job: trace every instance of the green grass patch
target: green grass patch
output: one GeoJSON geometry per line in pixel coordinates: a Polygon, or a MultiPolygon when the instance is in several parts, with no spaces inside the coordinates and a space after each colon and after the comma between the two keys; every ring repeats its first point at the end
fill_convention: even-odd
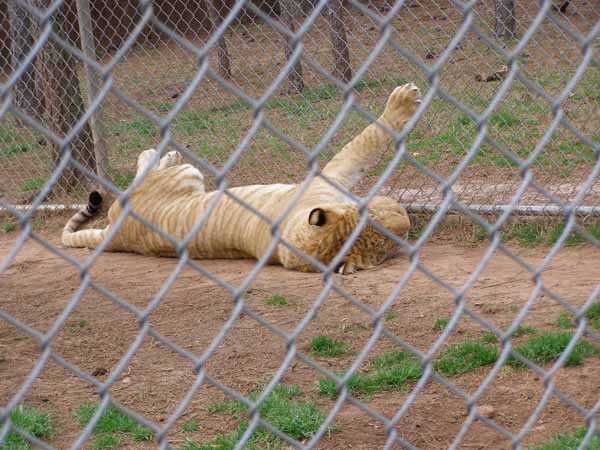
{"type": "MultiPolygon", "coordinates": [[[[600,302],[598,303],[594,303],[586,313],[585,315],[588,320],[591,327],[596,329],[600,329],[600,302]]],[[[575,316],[569,312],[562,312],[555,321],[555,325],[560,328],[566,329],[570,329],[576,326],[575,316]]]]}
{"type": "Polygon", "coordinates": [[[35,147],[29,143],[16,143],[8,146],[4,149],[0,150],[0,156],[14,156],[32,151],[35,147]]]}
{"type": "Polygon", "coordinates": [[[538,330],[534,327],[530,326],[518,326],[516,330],[513,332],[512,337],[516,338],[519,337],[526,335],[536,334],[538,330]]]}
{"type": "MultiPolygon", "coordinates": [[[[548,363],[559,358],[573,337],[573,333],[569,332],[549,332],[531,337],[525,343],[515,347],[515,351],[531,361],[539,365],[548,363]]],[[[580,365],[586,357],[596,355],[600,355],[600,350],[589,342],[580,340],[575,346],[565,362],[565,366],[573,366],[580,365]]],[[[514,356],[510,356],[507,361],[512,367],[527,367],[521,361],[517,360],[514,356]]]]}
{"type": "Polygon", "coordinates": [[[121,190],[126,190],[130,183],[134,180],[135,176],[133,173],[126,173],[124,174],[120,173],[116,173],[112,175],[113,183],[121,190]]]}
{"type": "Polygon", "coordinates": [[[591,326],[596,329],[600,329],[600,302],[597,302],[592,305],[585,315],[587,319],[589,319],[591,326]]]}
{"type": "Polygon", "coordinates": [[[83,319],[78,319],[80,320],[75,320],[67,322],[65,325],[65,330],[71,333],[77,333],[84,330],[88,328],[90,324],[87,320],[83,319]]]}
{"type": "MultiPolygon", "coordinates": [[[[120,441],[120,438],[113,433],[123,433],[130,434],[135,441],[147,441],[152,439],[153,433],[151,429],[140,424],[132,418],[124,414],[113,406],[109,406],[104,413],[94,428],[93,433],[98,435],[93,445],[120,441]]],[[[74,413],[77,420],[82,427],[86,426],[96,412],[98,405],[92,404],[84,404],[74,413]]],[[[96,447],[99,448],[115,448],[113,447],[96,447]]]]}
{"type": "Polygon", "coordinates": [[[441,353],[440,358],[436,361],[435,366],[437,370],[447,376],[451,376],[461,374],[480,367],[494,363],[497,360],[498,352],[496,348],[481,342],[475,341],[470,341],[450,345],[441,353]]]}
{"type": "MultiPolygon", "coordinates": [[[[301,390],[296,384],[291,386],[277,386],[272,394],[267,397],[260,407],[260,412],[263,419],[270,423],[281,431],[298,440],[309,439],[319,429],[325,418],[325,416],[314,403],[295,400],[295,398],[303,394],[301,390]]],[[[249,396],[253,400],[258,396],[253,394],[249,396]]]]}
{"type": "Polygon", "coordinates": [[[315,107],[306,101],[299,101],[279,98],[275,98],[267,102],[266,109],[276,109],[280,110],[286,114],[289,118],[293,117],[297,119],[299,115],[300,116],[307,113],[315,111],[315,107]]]}
{"type": "MultiPolygon", "coordinates": [[[[12,411],[10,415],[10,419],[14,425],[27,432],[33,436],[41,439],[48,438],[53,435],[53,429],[49,414],[33,407],[20,405],[12,411]]],[[[9,433],[4,442],[4,447],[8,450],[29,450],[31,447],[28,442],[16,433],[9,433]]]]}
{"type": "Polygon", "coordinates": [[[181,430],[184,432],[195,432],[199,431],[200,427],[198,422],[194,420],[190,420],[181,425],[181,430]]]}
{"type": "Polygon", "coordinates": [[[43,226],[45,222],[44,222],[43,218],[39,217],[40,218],[36,218],[31,221],[31,226],[34,231],[39,231],[43,226]]]}
{"type": "Polygon", "coordinates": [[[384,319],[385,321],[389,321],[393,320],[398,317],[399,317],[399,313],[394,311],[389,311],[384,314],[384,319]]]}
{"type": "MultiPolygon", "coordinates": [[[[298,385],[279,385],[274,390],[263,402],[260,407],[261,417],[281,431],[298,440],[308,440],[319,428],[325,419],[325,415],[314,403],[297,400],[303,393],[298,385]]],[[[185,443],[181,450],[229,450],[234,448],[247,426],[246,422],[242,421],[236,430],[231,433],[221,435],[209,441],[199,444],[190,440],[185,443]]],[[[278,438],[272,435],[262,428],[258,428],[250,440],[249,444],[243,448],[250,449],[279,448],[282,443],[278,438]]],[[[226,407],[222,406],[212,409],[224,413],[238,415],[246,411],[246,407],[242,403],[235,401],[226,401],[226,407]]],[[[255,392],[249,395],[250,400],[256,400],[259,394],[255,392]]],[[[225,405],[224,401],[219,405],[225,405]]]]}
{"type": "Polygon", "coordinates": [[[490,344],[495,343],[498,341],[498,338],[494,333],[490,332],[485,332],[481,337],[481,341],[486,344],[490,344]]]}
{"type": "Polygon", "coordinates": [[[120,135],[120,134],[127,135],[133,133],[143,136],[153,136],[157,134],[158,130],[155,124],[149,119],[145,117],[139,117],[132,121],[126,121],[122,120],[116,124],[115,124],[109,129],[113,134],[120,135]]]}
{"type": "Polygon", "coordinates": [[[500,128],[504,128],[516,126],[521,124],[521,120],[512,112],[508,110],[500,110],[489,117],[489,123],[494,126],[500,128]]]}
{"type": "MultiPolygon", "coordinates": [[[[562,433],[554,435],[549,441],[539,446],[533,447],[530,450],[573,450],[578,449],[587,432],[587,428],[580,428],[573,433],[569,434],[564,434],[562,433]]],[[[594,435],[585,448],[585,450],[594,450],[600,448],[600,438],[598,435],[594,435]]]]}
{"type": "Polygon", "coordinates": [[[507,240],[516,240],[520,246],[529,247],[543,244],[546,242],[545,233],[545,228],[543,224],[536,222],[520,222],[512,225],[507,230],[503,232],[503,237],[507,240]]]}
{"type": "MultiPolygon", "coordinates": [[[[502,229],[502,237],[504,241],[515,241],[520,245],[526,247],[531,247],[541,245],[554,245],[564,232],[565,223],[545,223],[538,221],[532,221],[530,222],[517,222],[509,224],[502,229]]],[[[564,246],[570,246],[579,245],[587,243],[587,239],[583,235],[573,230],[564,241],[564,246]]],[[[583,227],[587,232],[596,239],[600,241],[600,225],[594,224],[590,224],[583,227]]]]}
{"type": "MultiPolygon", "coordinates": [[[[533,327],[529,326],[518,326],[511,336],[512,338],[516,338],[537,333],[537,329],[533,327]]],[[[493,332],[487,332],[482,335],[481,341],[486,344],[492,344],[498,342],[498,338],[493,332]]]]}
{"type": "Polygon", "coordinates": [[[1,224],[0,229],[5,233],[10,233],[16,230],[17,226],[16,224],[9,222],[5,222],[1,224]]]}
{"type": "Polygon", "coordinates": [[[450,322],[450,318],[446,317],[444,318],[438,318],[435,322],[433,326],[434,330],[439,331],[440,331],[444,330],[449,323],[450,322]]]}
{"type": "Polygon", "coordinates": [[[562,312],[558,317],[555,322],[555,325],[560,328],[565,329],[570,329],[574,327],[575,325],[574,319],[575,319],[574,315],[568,312],[562,312]]]}
{"type": "Polygon", "coordinates": [[[341,95],[341,91],[334,85],[320,85],[303,90],[301,96],[307,101],[311,102],[328,100],[332,100],[341,95]]]}
{"type": "Polygon", "coordinates": [[[45,181],[46,180],[42,177],[34,177],[23,181],[23,182],[20,187],[20,191],[23,192],[28,192],[38,190],[44,185],[45,181]]]}
{"type": "Polygon", "coordinates": [[[285,306],[289,304],[288,300],[283,296],[279,294],[275,294],[271,296],[264,299],[264,303],[271,306],[285,306]]]}
{"type": "Polygon", "coordinates": [[[189,111],[182,111],[177,117],[175,121],[175,129],[189,135],[193,135],[201,131],[213,129],[220,124],[225,124],[225,117],[206,110],[193,110],[189,111]]]}
{"type": "MultiPolygon", "coordinates": [[[[586,237],[576,231],[571,231],[571,232],[564,242],[564,245],[571,246],[586,243],[587,241],[586,237]]],[[[565,224],[562,223],[555,226],[550,230],[548,238],[548,242],[552,244],[556,243],[564,232],[565,224]]],[[[595,224],[591,224],[584,227],[586,231],[596,239],[600,241],[600,226],[595,224]]]]}
{"type": "Polygon", "coordinates": [[[381,89],[383,82],[377,79],[364,79],[359,81],[359,82],[355,84],[354,88],[357,92],[361,92],[365,90],[381,89]]]}
{"type": "MultiPolygon", "coordinates": [[[[371,364],[369,373],[361,373],[355,374],[348,380],[347,387],[353,395],[360,394],[367,395],[389,390],[396,390],[404,388],[407,382],[416,380],[421,377],[423,371],[419,360],[414,356],[406,352],[396,350],[392,350],[377,358],[371,364]]],[[[337,395],[337,389],[334,381],[328,378],[323,378],[319,380],[319,393],[335,398],[337,395]]]]}
{"type": "Polygon", "coordinates": [[[92,443],[92,448],[98,450],[105,449],[118,448],[121,444],[121,438],[113,434],[103,434],[96,437],[92,443]]]}
{"type": "Polygon", "coordinates": [[[229,399],[220,402],[216,402],[208,405],[207,410],[209,414],[218,414],[237,415],[241,413],[246,411],[245,405],[240,402],[236,400],[229,399]]]}
{"type": "MultiPolygon", "coordinates": [[[[208,441],[202,443],[198,443],[187,438],[180,450],[233,450],[247,428],[247,423],[243,422],[236,431],[226,434],[222,434],[208,441]]],[[[261,429],[257,429],[249,443],[244,446],[244,450],[274,449],[280,447],[274,438],[261,429]],[[268,444],[265,446],[257,446],[258,442],[268,444]]]]}
{"type": "Polygon", "coordinates": [[[317,356],[334,357],[345,355],[348,351],[350,346],[348,343],[338,340],[332,338],[327,336],[319,335],[321,336],[315,336],[311,341],[310,348],[312,353],[317,356]]]}

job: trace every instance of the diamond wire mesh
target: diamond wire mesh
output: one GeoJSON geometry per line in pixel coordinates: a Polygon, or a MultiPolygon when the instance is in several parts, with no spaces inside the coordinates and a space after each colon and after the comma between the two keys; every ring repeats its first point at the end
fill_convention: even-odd
{"type": "MultiPolygon", "coordinates": [[[[396,428],[424,388],[432,380],[445,386],[467,405],[468,414],[449,448],[458,448],[471,425],[478,420],[508,438],[517,449],[554,396],[584,417],[588,430],[578,448],[592,442],[600,402],[587,409],[553,384],[557,373],[584,334],[600,344],[600,336],[589,325],[585,315],[596,301],[599,284],[579,310],[546,286],[540,276],[575,229],[597,247],[600,242],[575,221],[576,207],[593,203],[599,165],[597,140],[598,46],[600,19],[590,4],[571,5],[578,10],[571,18],[554,10],[549,0],[531,9],[516,9],[522,15],[515,34],[521,37],[504,46],[492,37],[489,5],[477,1],[444,4],[400,1],[394,4],[367,4],[352,0],[343,7],[349,26],[353,77],[347,84],[331,75],[331,59],[319,49],[327,38],[324,15],[329,2],[322,0],[306,7],[301,20],[297,14],[293,33],[271,14],[250,2],[223,5],[213,31],[186,8],[179,9],[167,2],[118,3],[100,28],[97,42],[112,42],[107,33],[121,34],[122,41],[115,49],[101,43],[96,57],[90,60],[77,46],[72,3],[16,1],[37,28],[30,50],[11,68],[0,87],[3,153],[9,175],[3,176],[3,190],[16,182],[14,173],[25,173],[35,195],[29,198],[33,207],[22,213],[12,203],[11,193],[0,200],[0,205],[17,218],[23,231],[0,267],[4,271],[29,238],[66,260],[80,273],[82,282],[48,333],[41,333],[0,309],[0,318],[38,341],[42,354],[20,389],[12,394],[0,412],[0,442],[13,431],[40,448],[55,448],[11,423],[10,415],[51,360],[98,389],[102,403],[71,448],[81,448],[110,404],[155,432],[158,448],[173,448],[166,435],[203,385],[211,385],[248,407],[248,424],[235,445],[236,450],[250,443],[250,439],[260,426],[295,448],[316,448],[346,401],[385,426],[386,447],[416,448],[396,428]],[[272,223],[274,239],[269,250],[237,287],[212,274],[198,261],[190,260],[185,246],[211,212],[211,206],[184,241],[176,243],[180,260],[160,290],[143,310],[96,282],[89,273],[103,250],[104,245],[93,251],[82,264],[32,230],[31,217],[58,184],[66,168],[73,167],[124,200],[124,213],[117,225],[129,214],[172,241],[174,240],[135,213],[126,200],[139,181],[124,190],[130,173],[121,167],[119,151],[124,159],[160,139],[157,150],[178,149],[211,177],[221,196],[230,196],[259,216],[261,214],[225,189],[236,184],[302,179],[297,163],[310,167],[305,180],[318,176],[321,159],[328,160],[327,147],[345,139],[365,124],[376,120],[377,104],[381,104],[389,87],[413,79],[426,89],[419,111],[395,138],[395,150],[362,188],[363,199],[346,192],[351,200],[363,205],[386,185],[387,193],[408,204],[432,203],[435,212],[417,241],[411,244],[380,228],[407,252],[411,264],[380,308],[374,309],[344,289],[332,274],[341,254],[328,267],[313,261],[323,271],[324,288],[306,315],[290,333],[274,325],[248,306],[244,296],[278,244],[298,251],[280,239],[279,222],[272,223]],[[140,332],[104,382],[55,353],[51,343],[87,290],[95,290],[137,318],[140,332]],[[72,58],[89,65],[103,80],[97,97],[77,114],[77,121],[63,136],[49,129],[45,119],[17,104],[14,92],[41,49],[53,42],[72,58]],[[151,315],[186,267],[189,267],[228,291],[236,307],[202,355],[192,353],[163,335],[150,322],[151,315]],[[110,391],[148,336],[192,363],[197,374],[192,387],[162,424],[148,419],[117,401],[110,391]],[[242,313],[286,342],[286,357],[258,396],[251,398],[225,385],[207,371],[207,364],[242,313]],[[305,440],[298,440],[262,419],[260,407],[275,389],[295,358],[334,381],[340,394],[318,430],[305,440]],[[297,348],[297,341],[332,291],[363,311],[372,319],[372,334],[346,372],[340,376],[297,348]],[[387,417],[350,392],[350,381],[383,336],[418,358],[424,372],[394,416],[387,417]],[[414,275],[420,271],[453,297],[456,307],[446,328],[426,353],[387,329],[383,317],[414,275]],[[419,257],[423,245],[451,208],[461,212],[486,230],[491,243],[465,284],[456,290],[423,263],[419,257]],[[497,327],[466,304],[466,294],[499,250],[531,274],[536,286],[507,331],[497,327]],[[503,351],[484,380],[472,394],[435,370],[434,359],[463,315],[481,324],[500,338],[503,351]],[[512,335],[542,293],[576,314],[577,329],[565,350],[548,370],[512,350],[512,335]],[[478,410],[478,401],[511,356],[544,378],[545,392],[529,419],[515,434],[478,410]],[[534,267],[502,242],[499,229],[522,202],[553,206],[566,216],[566,226],[540,266],[534,267]],[[82,160],[73,158],[74,139],[89,132],[91,115],[100,113],[108,132],[112,181],[99,177],[82,160]],[[509,204],[492,225],[468,207],[483,199],[492,205],[509,204]],[[224,39],[233,62],[231,69],[238,76],[231,81],[221,73],[213,52],[224,39]],[[307,86],[299,95],[286,92],[286,79],[300,61],[307,86]],[[40,150],[32,151],[35,142],[60,148],[56,163],[45,163],[40,150]],[[496,82],[474,81],[473,74],[460,63],[465,60],[477,61],[480,80],[491,73],[496,82]],[[281,34],[292,46],[289,61],[275,61],[273,55],[281,52],[281,34]],[[452,26],[413,31],[425,19],[446,22],[452,26]],[[553,183],[555,170],[578,183],[553,183]],[[503,183],[480,183],[497,169],[503,183]],[[538,132],[510,141],[513,133],[538,132]],[[575,47],[571,55],[557,41],[575,47]],[[436,145],[442,144],[450,149],[443,154],[436,145]]],[[[340,252],[347,251],[367,219],[363,214],[359,226],[340,252]]],[[[53,192],[55,198],[76,198],[77,192],[53,192]]]]}

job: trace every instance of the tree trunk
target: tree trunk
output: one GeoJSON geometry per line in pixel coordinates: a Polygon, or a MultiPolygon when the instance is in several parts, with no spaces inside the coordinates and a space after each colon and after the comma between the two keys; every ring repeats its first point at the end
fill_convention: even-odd
{"type": "MultiPolygon", "coordinates": [[[[50,39],[40,51],[37,56],[37,67],[45,104],[45,118],[44,123],[57,135],[63,137],[69,133],[84,111],[84,105],[77,75],[77,61],[73,56],[50,39]]],[[[96,165],[92,135],[89,125],[87,122],[69,143],[72,157],[91,171],[96,173],[96,165]]],[[[69,165],[63,172],[58,182],[58,186],[69,192],[81,184],[86,185],[87,180],[82,172],[69,165]]],[[[53,30],[62,36],[66,36],[64,18],[59,10],[53,15],[53,30]]],[[[44,12],[53,0],[30,0],[32,4],[44,12]]],[[[64,150],[51,143],[54,162],[58,162],[64,150]]],[[[37,32],[31,35],[39,37],[39,24],[34,23],[37,32]]]]}
{"type": "MultiPolygon", "coordinates": [[[[281,21],[291,32],[295,32],[297,28],[295,19],[298,14],[298,2],[295,0],[280,0],[280,7],[281,11],[280,16],[281,21]]],[[[288,76],[288,92],[300,93],[304,88],[304,84],[301,61],[299,59],[296,64],[292,67],[288,76]]],[[[288,36],[284,34],[284,50],[286,61],[289,61],[293,52],[292,39],[288,36]]]]}
{"type": "Polygon", "coordinates": [[[515,0],[495,0],[495,35],[497,39],[508,40],[515,36],[516,24],[515,4],[515,0]]]}
{"type": "Polygon", "coordinates": [[[345,25],[343,19],[343,9],[342,0],[330,0],[327,6],[327,17],[329,22],[331,45],[332,43],[332,51],[334,62],[334,76],[340,80],[348,83],[352,77],[352,72],[350,64],[350,54],[348,49],[345,25]]]}
{"type": "MultiPolygon", "coordinates": [[[[232,76],[231,71],[231,64],[226,41],[223,35],[218,42],[218,50],[219,72],[221,76],[227,79],[231,79],[232,76]]],[[[216,0],[205,0],[206,2],[209,19],[211,23],[212,33],[215,33],[216,29],[218,28],[220,16],[219,12],[215,6],[214,1],[216,0]]]]}
{"type": "MultiPolygon", "coordinates": [[[[23,8],[18,5],[15,0],[8,0],[8,12],[10,24],[11,48],[11,60],[12,70],[15,71],[21,66],[21,62],[25,59],[31,48],[34,42],[32,33],[31,20],[29,13],[23,8]]],[[[33,63],[29,65],[15,84],[12,90],[15,106],[35,119],[40,120],[43,115],[43,107],[42,98],[36,80],[36,75],[35,66],[33,63]]]]}

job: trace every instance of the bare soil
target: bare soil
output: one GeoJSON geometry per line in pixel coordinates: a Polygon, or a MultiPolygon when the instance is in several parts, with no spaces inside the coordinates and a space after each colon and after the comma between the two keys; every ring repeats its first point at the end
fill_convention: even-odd
{"type": "MultiPolygon", "coordinates": [[[[41,333],[49,333],[81,285],[78,268],[29,239],[0,278],[0,310],[41,333]]],[[[140,333],[136,316],[92,287],[87,289],[51,342],[53,354],[105,382],[140,333]]],[[[188,266],[148,318],[154,332],[192,354],[202,355],[233,311],[232,294],[188,266]]],[[[190,361],[148,335],[109,389],[111,397],[160,425],[169,418],[197,378],[190,361]]],[[[221,384],[245,394],[265,385],[282,365],[286,354],[286,341],[243,312],[206,364],[207,373],[221,384]]],[[[294,331],[325,285],[321,275],[290,272],[278,266],[264,267],[245,293],[247,309],[287,333],[294,331]],[[274,294],[284,295],[290,303],[285,306],[268,306],[263,300],[274,294]]],[[[432,327],[437,318],[448,317],[456,310],[453,293],[420,270],[415,272],[390,309],[398,315],[384,323],[388,330],[425,353],[441,334],[432,327]]],[[[423,449],[443,449],[450,445],[468,417],[465,399],[438,382],[430,380],[395,427],[402,438],[423,449]]],[[[506,329],[533,291],[532,274],[498,250],[466,293],[467,307],[492,324],[506,329]]],[[[57,448],[69,448],[81,431],[72,413],[85,402],[98,402],[98,388],[50,359],[26,394],[24,402],[51,413],[56,432],[49,442],[57,448]]],[[[178,260],[126,254],[101,254],[89,271],[91,280],[141,312],[146,308],[175,268],[178,260]]],[[[308,355],[310,338],[323,334],[352,343],[352,354],[341,358],[315,358],[323,366],[335,371],[347,369],[373,333],[372,318],[340,294],[331,291],[317,314],[297,338],[297,351],[308,355]]],[[[517,435],[541,400],[545,390],[544,379],[531,371],[504,367],[489,385],[476,404],[492,406],[494,423],[517,435]]],[[[600,252],[588,245],[561,249],[540,277],[545,286],[574,305],[582,305],[597,285],[600,274],[600,252]]],[[[0,321],[0,401],[3,406],[18,392],[42,354],[39,342],[5,321],[0,321]]],[[[232,417],[208,414],[207,405],[225,399],[226,395],[213,385],[203,384],[168,435],[170,443],[178,447],[188,438],[201,442],[235,429],[237,423],[232,417]],[[200,423],[199,432],[182,432],[180,425],[192,419],[200,423]]],[[[383,447],[388,436],[383,423],[346,402],[335,419],[336,431],[321,439],[319,449],[375,449],[383,447]]],[[[438,243],[426,244],[421,253],[422,264],[454,290],[463,287],[481,261],[488,247],[438,243]]],[[[336,285],[371,309],[379,308],[411,266],[406,257],[397,257],[377,269],[335,279],[336,285]]],[[[600,398],[600,359],[590,358],[581,366],[559,370],[553,385],[584,408],[591,408],[600,398]]],[[[570,432],[586,423],[580,413],[553,396],[524,439],[526,445],[543,442],[558,432],[570,432]]],[[[328,411],[335,402],[319,394],[316,383],[322,374],[295,357],[281,382],[301,385],[306,397],[328,411]]],[[[484,423],[476,420],[466,431],[460,449],[509,449],[511,441],[484,423]]],[[[200,261],[201,266],[231,286],[239,287],[254,268],[255,261],[200,261]]],[[[543,330],[555,329],[554,321],[565,309],[546,295],[538,295],[524,324],[543,330]]],[[[391,419],[407,398],[414,384],[404,391],[392,391],[360,398],[367,406],[391,419]]],[[[492,368],[486,367],[448,379],[455,386],[472,396],[492,368]]],[[[478,338],[486,330],[465,315],[447,341],[451,343],[478,338]]],[[[550,249],[544,247],[511,249],[534,268],[540,265],[550,249]]],[[[54,247],[83,264],[91,253],[86,250],[61,248],[53,231],[47,235],[54,247]]],[[[17,240],[17,233],[0,235],[0,261],[7,257],[17,240]]],[[[379,338],[368,360],[398,345],[387,338],[379,338]]],[[[125,437],[125,448],[154,448],[156,443],[137,443],[125,437]]],[[[514,339],[517,344],[527,337],[514,339]]],[[[368,370],[367,362],[360,370],[368,370]]]]}

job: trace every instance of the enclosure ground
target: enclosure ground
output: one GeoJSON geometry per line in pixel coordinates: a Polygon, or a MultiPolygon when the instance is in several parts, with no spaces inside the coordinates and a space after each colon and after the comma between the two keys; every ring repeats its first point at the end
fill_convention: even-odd
{"type": "MultiPolygon", "coordinates": [[[[81,284],[78,270],[30,239],[0,279],[0,309],[40,332],[48,331],[81,284]]],[[[135,316],[89,288],[52,343],[55,352],[86,372],[105,381],[134,340],[138,329],[135,316]]],[[[151,324],[161,335],[198,356],[205,350],[230,315],[233,305],[230,294],[188,267],[150,317],[151,324]]],[[[159,424],[166,421],[195,379],[190,362],[148,337],[110,390],[113,398],[159,424]]],[[[287,343],[243,313],[207,365],[208,373],[220,382],[245,394],[264,386],[283,362],[287,343]]],[[[281,329],[291,332],[310,308],[325,284],[319,274],[303,274],[271,266],[263,268],[246,295],[250,309],[281,329]],[[276,293],[287,301],[264,301],[276,293]]],[[[439,336],[438,319],[450,317],[455,307],[452,294],[420,272],[416,272],[386,316],[385,326],[396,335],[425,352],[439,336]]],[[[531,274],[498,251],[466,295],[468,306],[484,319],[505,330],[524,305],[534,286],[531,274]]],[[[402,437],[422,449],[447,449],[468,416],[464,400],[439,383],[431,381],[396,427],[402,437]]],[[[95,388],[53,362],[49,362],[28,392],[25,403],[50,413],[56,430],[50,442],[58,448],[68,448],[81,430],[73,413],[84,404],[99,401],[95,388]]],[[[145,308],[174,268],[177,260],[126,254],[103,254],[91,268],[92,279],[139,309],[145,308]]],[[[349,343],[351,352],[339,357],[313,357],[324,366],[336,372],[348,367],[372,334],[371,318],[341,296],[331,292],[317,315],[297,341],[298,350],[309,355],[311,338],[322,334],[349,343]]],[[[511,432],[518,434],[545,392],[543,378],[533,372],[505,366],[477,403],[493,407],[493,420],[511,432]]],[[[582,306],[600,278],[600,252],[590,244],[561,249],[541,278],[547,287],[576,306],[582,306]]],[[[227,397],[213,386],[203,385],[168,437],[177,449],[188,438],[200,443],[237,428],[235,417],[209,412],[209,406],[227,397]],[[198,428],[181,425],[197,421],[198,428]]],[[[41,353],[35,341],[2,320],[0,326],[0,401],[3,405],[16,393],[41,353]]],[[[374,449],[383,447],[387,436],[383,424],[346,403],[334,421],[334,431],[320,442],[319,449],[374,449]]],[[[422,249],[422,263],[455,289],[467,282],[488,247],[433,243],[422,249]]],[[[379,308],[409,267],[408,259],[399,256],[378,269],[336,278],[336,284],[372,308],[379,308]]],[[[600,397],[600,359],[592,356],[581,366],[559,370],[554,385],[582,406],[590,409],[600,397]]],[[[578,412],[553,397],[525,440],[525,444],[540,444],[558,432],[570,432],[585,424],[578,412]]],[[[281,383],[300,385],[304,400],[314,402],[326,412],[335,401],[318,393],[317,383],[322,375],[296,358],[281,383]]],[[[539,296],[523,324],[542,330],[558,330],[557,319],[566,310],[547,296],[539,296]]],[[[476,421],[466,434],[461,449],[510,449],[510,441],[489,427],[476,421]]],[[[201,261],[207,270],[234,286],[239,286],[254,266],[254,261],[201,261]]],[[[391,418],[408,395],[414,383],[403,389],[358,397],[372,408],[391,418]]],[[[487,331],[468,317],[462,317],[446,344],[478,339],[487,331]]],[[[492,368],[488,366],[449,378],[450,382],[472,395],[492,368]]],[[[548,247],[512,248],[523,260],[537,267],[548,253],[548,247]]],[[[383,337],[376,345],[360,372],[369,371],[368,361],[397,346],[383,337]]],[[[0,260],[7,256],[16,241],[17,232],[0,235],[0,260]]],[[[125,434],[121,448],[155,448],[153,442],[136,442],[125,434]]],[[[62,249],[81,262],[91,254],[86,250],[62,249]]],[[[60,248],[53,230],[49,240],[60,248]]],[[[512,340],[516,345],[527,338],[523,335],[512,340]]]]}

